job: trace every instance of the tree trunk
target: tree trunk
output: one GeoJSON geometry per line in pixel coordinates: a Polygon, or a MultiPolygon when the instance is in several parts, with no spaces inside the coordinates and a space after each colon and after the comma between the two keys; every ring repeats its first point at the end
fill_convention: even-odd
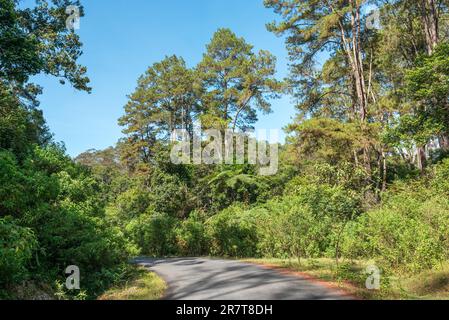
{"type": "Polygon", "coordinates": [[[421,146],[417,148],[417,166],[421,173],[424,173],[424,170],[426,165],[426,161],[425,146],[421,146]]]}
{"type": "MultiPolygon", "coordinates": [[[[364,129],[368,116],[368,105],[367,86],[365,80],[361,40],[361,8],[359,2],[355,0],[350,1],[352,8],[350,24],[351,32],[351,38],[347,37],[346,28],[344,19],[339,20],[340,35],[342,42],[343,49],[345,52],[351,71],[355,94],[354,100],[359,115],[359,119],[362,125],[362,129],[364,129]]],[[[370,150],[369,144],[365,143],[363,147],[363,160],[366,171],[370,177],[366,180],[368,185],[371,180],[371,175],[372,171],[371,167],[370,150]]]]}
{"type": "Polygon", "coordinates": [[[372,173],[371,160],[369,147],[366,143],[363,149],[363,157],[364,161],[365,169],[369,177],[371,177],[372,173]]]}
{"type": "Polygon", "coordinates": [[[387,188],[387,175],[388,171],[386,153],[384,149],[382,147],[382,158],[383,166],[382,183],[382,192],[385,192],[387,188]]]}
{"type": "Polygon", "coordinates": [[[426,37],[427,49],[429,55],[431,55],[439,41],[439,15],[437,5],[435,0],[421,0],[421,14],[424,27],[424,32],[426,37]]]}
{"type": "Polygon", "coordinates": [[[449,151],[449,134],[443,134],[438,138],[440,147],[443,151],[449,151]]]}
{"type": "Polygon", "coordinates": [[[337,237],[337,241],[335,249],[335,259],[337,270],[339,266],[340,247],[341,241],[342,236],[347,224],[349,223],[349,220],[346,220],[343,224],[342,228],[339,231],[337,237]]]}
{"type": "Polygon", "coordinates": [[[367,118],[367,92],[364,74],[364,68],[362,58],[362,49],[360,43],[361,18],[360,15],[360,5],[353,1],[351,1],[353,8],[351,15],[351,39],[346,38],[346,32],[343,21],[339,21],[340,32],[344,50],[351,68],[352,76],[354,83],[356,97],[356,101],[359,113],[360,121],[365,122],[367,118]]]}

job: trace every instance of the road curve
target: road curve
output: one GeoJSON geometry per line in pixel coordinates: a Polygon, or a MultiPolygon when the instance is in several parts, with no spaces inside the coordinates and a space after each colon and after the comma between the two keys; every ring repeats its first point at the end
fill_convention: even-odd
{"type": "Polygon", "coordinates": [[[167,282],[168,288],[165,299],[170,300],[329,300],[350,299],[350,297],[343,294],[339,291],[331,289],[298,276],[288,275],[256,265],[235,261],[200,258],[184,258],[162,259],[140,258],[134,262],[157,273],[167,282]]]}

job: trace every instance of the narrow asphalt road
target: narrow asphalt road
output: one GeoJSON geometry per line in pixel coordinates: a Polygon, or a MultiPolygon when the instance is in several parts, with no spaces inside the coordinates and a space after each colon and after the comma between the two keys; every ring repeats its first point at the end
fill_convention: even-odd
{"type": "Polygon", "coordinates": [[[338,291],[331,289],[301,277],[283,274],[275,270],[270,270],[256,265],[235,261],[195,258],[154,259],[146,258],[136,259],[136,263],[145,267],[161,276],[169,284],[165,299],[172,300],[322,300],[351,299],[338,291]]]}

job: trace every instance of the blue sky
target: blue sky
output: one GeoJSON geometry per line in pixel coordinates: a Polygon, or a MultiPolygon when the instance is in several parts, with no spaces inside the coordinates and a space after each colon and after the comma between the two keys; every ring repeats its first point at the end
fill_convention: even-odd
{"type": "MultiPolygon", "coordinates": [[[[87,66],[93,92],[89,94],[77,91],[68,85],[61,86],[57,79],[41,76],[32,79],[44,87],[44,92],[40,99],[42,108],[51,130],[55,135],[56,141],[64,141],[69,155],[74,156],[90,148],[101,149],[114,145],[122,135],[117,119],[123,115],[123,108],[127,100],[126,96],[135,89],[137,78],[152,64],[162,59],[167,55],[176,54],[182,56],[190,66],[195,66],[201,59],[206,45],[216,30],[221,27],[231,28],[237,35],[242,36],[257,49],[269,49],[278,59],[278,77],[281,79],[287,75],[287,54],[283,40],[266,30],[265,24],[278,17],[270,10],[263,7],[263,0],[175,0],[168,1],[154,0],[84,0],[84,4],[86,16],[81,19],[81,29],[76,31],[82,38],[84,54],[80,60],[83,65],[87,66]]],[[[285,97],[273,103],[273,113],[265,116],[261,115],[256,127],[267,129],[282,128],[290,122],[295,112],[290,97],[285,97]]]]}

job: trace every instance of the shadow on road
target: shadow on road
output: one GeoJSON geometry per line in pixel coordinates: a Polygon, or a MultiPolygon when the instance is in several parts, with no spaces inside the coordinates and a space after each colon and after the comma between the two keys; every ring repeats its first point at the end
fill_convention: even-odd
{"type": "Polygon", "coordinates": [[[236,300],[312,300],[335,299],[350,299],[340,292],[322,286],[300,277],[281,274],[277,271],[246,263],[235,261],[219,260],[200,258],[175,258],[171,259],[139,258],[133,262],[155,272],[165,279],[169,288],[164,299],[173,300],[213,300],[217,299],[236,300]]]}

